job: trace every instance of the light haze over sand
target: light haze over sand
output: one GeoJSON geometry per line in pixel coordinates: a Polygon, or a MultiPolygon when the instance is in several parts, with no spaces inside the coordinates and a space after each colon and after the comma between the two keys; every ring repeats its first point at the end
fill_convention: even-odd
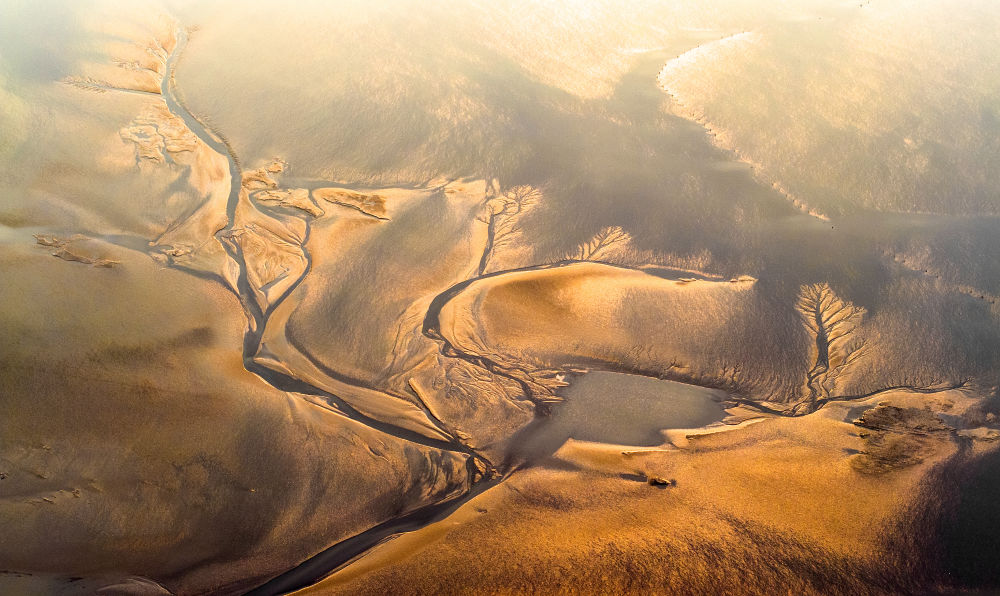
{"type": "Polygon", "coordinates": [[[251,2],[9,0],[0,6],[0,559],[0,592],[23,594],[330,594],[569,593],[885,594],[1000,590],[1000,397],[1000,221],[998,217],[1000,7],[984,0],[857,2],[458,2],[251,2]]]}

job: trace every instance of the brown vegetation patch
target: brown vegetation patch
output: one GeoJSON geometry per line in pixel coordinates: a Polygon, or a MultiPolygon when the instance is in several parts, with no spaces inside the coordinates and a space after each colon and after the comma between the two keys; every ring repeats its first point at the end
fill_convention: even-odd
{"type": "Polygon", "coordinates": [[[850,461],[855,470],[867,474],[881,474],[919,464],[928,456],[936,452],[939,444],[948,439],[951,429],[937,416],[929,410],[914,407],[902,408],[886,404],[881,404],[863,413],[853,424],[868,430],[858,433],[864,441],[864,450],[850,461]]]}

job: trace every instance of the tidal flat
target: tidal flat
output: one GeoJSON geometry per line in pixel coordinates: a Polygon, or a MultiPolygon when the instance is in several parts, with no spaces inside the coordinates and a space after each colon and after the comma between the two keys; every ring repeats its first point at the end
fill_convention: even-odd
{"type": "Polygon", "coordinates": [[[987,0],[763,3],[752,0],[461,2],[306,0],[282,7],[260,0],[7,0],[0,5],[0,462],[0,594],[838,594],[989,593],[1000,590],[1000,127],[1000,6],[987,0]]]}

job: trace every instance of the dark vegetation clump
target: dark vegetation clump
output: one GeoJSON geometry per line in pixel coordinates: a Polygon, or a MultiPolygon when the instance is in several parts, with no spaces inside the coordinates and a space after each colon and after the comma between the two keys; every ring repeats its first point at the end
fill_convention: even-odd
{"type": "Polygon", "coordinates": [[[926,456],[934,452],[936,447],[951,429],[931,411],[918,408],[904,408],[881,404],[864,412],[853,424],[865,429],[858,434],[864,440],[864,449],[851,461],[853,468],[862,473],[876,475],[922,463],[926,456]]]}

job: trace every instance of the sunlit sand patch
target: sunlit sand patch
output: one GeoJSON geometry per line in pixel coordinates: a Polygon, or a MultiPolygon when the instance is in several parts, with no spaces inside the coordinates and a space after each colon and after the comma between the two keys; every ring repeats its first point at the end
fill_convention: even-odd
{"type": "MultiPolygon", "coordinates": [[[[375,548],[365,556],[304,593],[368,594],[387,581],[404,576],[419,588],[443,581],[459,582],[475,590],[489,591],[514,581],[555,586],[551,567],[577,558],[599,565],[610,556],[616,561],[592,576],[573,575],[576,586],[585,591],[612,591],[624,581],[651,588],[664,585],[729,587],[739,593],[756,593],[762,585],[785,586],[795,582],[802,593],[824,593],[798,573],[775,567],[776,578],[755,577],[753,584],[745,587],[735,575],[715,576],[706,571],[731,560],[748,561],[733,533],[759,527],[754,549],[779,541],[786,557],[810,557],[821,550],[826,564],[843,557],[850,562],[859,549],[881,557],[880,565],[891,572],[908,554],[888,551],[886,536],[895,532],[893,520],[907,512],[927,475],[940,463],[955,455],[959,449],[948,433],[930,433],[919,460],[883,471],[876,481],[856,468],[867,444],[851,420],[854,412],[889,407],[874,400],[855,404],[833,404],[809,417],[751,419],[724,432],[695,435],[682,447],[631,448],[570,440],[555,454],[569,469],[532,468],[510,477],[502,485],[471,500],[445,519],[375,548]],[[650,578],[623,571],[617,565],[644,560],[663,549],[676,553],[669,573],[650,578]],[[615,546],[596,559],[591,546],[598,539],[615,546]],[[792,543],[781,542],[790,532],[798,538],[792,543]],[[504,572],[515,569],[520,581],[504,572]],[[593,537],[582,546],[580,535],[593,537]]],[[[924,395],[897,391],[883,397],[904,409],[920,404],[951,411],[949,425],[968,418],[977,399],[959,392],[937,394],[929,404],[924,395]]],[[[860,567],[847,565],[855,575],[860,567]]],[[[866,579],[855,588],[865,590],[866,579]]]]}
{"type": "Polygon", "coordinates": [[[769,417],[752,415],[749,417],[744,417],[734,420],[727,419],[723,422],[709,425],[700,428],[678,429],[669,429],[664,431],[663,435],[667,442],[671,445],[678,448],[683,448],[689,446],[692,440],[702,436],[741,429],[751,425],[760,423],[766,421],[769,417]]]}
{"type": "Polygon", "coordinates": [[[719,374],[697,362],[697,338],[710,337],[741,309],[754,280],[734,281],[687,278],[681,272],[675,280],[636,270],[597,263],[583,262],[504,273],[475,281],[442,307],[439,318],[441,336],[454,348],[469,355],[486,358],[516,369],[536,360],[554,366],[600,362],[614,370],[644,371],[684,379],[707,379],[719,374]],[[655,313],[658,323],[644,323],[643,313],[655,313]],[[643,348],[654,334],[658,339],[655,346],[643,348]],[[709,316],[706,305],[711,304],[716,313],[709,316]],[[685,322],[673,328],[670,320],[685,322]]]}

